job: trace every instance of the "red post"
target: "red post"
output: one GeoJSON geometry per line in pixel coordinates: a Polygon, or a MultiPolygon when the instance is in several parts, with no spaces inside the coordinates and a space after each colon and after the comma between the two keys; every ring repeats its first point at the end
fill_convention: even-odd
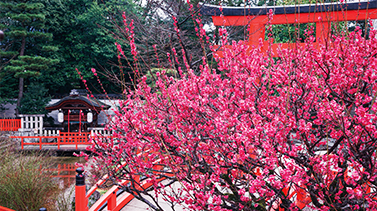
{"type": "Polygon", "coordinates": [[[308,205],[311,201],[311,199],[309,195],[309,194],[306,193],[304,189],[299,188],[295,191],[297,192],[296,199],[296,206],[297,206],[301,209],[305,208],[307,204],[308,205]]]}
{"type": "Polygon", "coordinates": [[[70,110],[68,110],[68,134],[70,131],[70,123],[69,118],[70,110]]]}
{"type": "Polygon", "coordinates": [[[59,136],[61,136],[57,138],[57,145],[59,151],[60,149],[60,143],[62,134],[60,132],[59,136]]]}
{"type": "Polygon", "coordinates": [[[258,47],[259,45],[259,41],[260,37],[264,42],[265,34],[265,22],[253,22],[250,24],[249,31],[249,45],[254,45],[252,46],[258,47]]]}
{"type": "Polygon", "coordinates": [[[84,170],[80,167],[76,169],[77,174],[76,177],[75,196],[75,210],[78,211],[88,211],[88,201],[86,195],[85,177],[83,174],[84,170]]]}
{"type": "Polygon", "coordinates": [[[79,112],[79,133],[81,133],[81,109],[79,112]]]}
{"type": "Polygon", "coordinates": [[[116,192],[114,191],[109,199],[107,203],[107,210],[114,210],[112,209],[116,208],[116,201],[117,195],[116,197],[116,192]]]}
{"type": "Polygon", "coordinates": [[[332,23],[325,20],[324,21],[316,23],[316,41],[318,44],[321,43],[325,43],[329,36],[331,24],[332,23]]]}
{"type": "MultiPolygon", "coordinates": [[[[78,139],[80,135],[81,134],[75,134],[75,136],[73,138],[74,142],[76,145],[76,151],[78,148],[78,139]]],[[[80,119],[80,121],[81,121],[81,120],[80,119]]]]}

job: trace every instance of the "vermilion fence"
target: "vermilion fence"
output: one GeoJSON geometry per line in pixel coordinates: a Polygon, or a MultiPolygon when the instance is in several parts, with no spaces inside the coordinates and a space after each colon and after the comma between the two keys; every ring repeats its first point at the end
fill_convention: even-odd
{"type": "MultiPolygon", "coordinates": [[[[118,185],[115,185],[110,189],[88,209],[88,201],[90,196],[96,191],[99,186],[103,185],[109,176],[106,175],[100,180],[86,193],[85,178],[83,175],[83,170],[77,171],[80,174],[76,178],[75,198],[76,202],[76,211],[99,211],[107,202],[107,210],[115,211],[119,211],[131,201],[135,197],[129,193],[125,193],[118,196],[117,197],[117,193],[120,188],[118,185]],[[83,184],[78,185],[77,180],[78,177],[83,177],[83,184]]],[[[135,179],[137,185],[137,189],[142,190],[146,190],[154,184],[145,180],[141,181],[139,175],[132,179],[135,179]]],[[[163,165],[159,165],[157,160],[154,165],[152,170],[159,171],[165,167],[163,165]]],[[[131,183],[129,179],[125,179],[120,182],[120,185],[126,186],[131,183]]],[[[128,164],[126,162],[118,167],[116,171],[128,164]]],[[[166,173],[167,178],[173,176],[173,173],[166,173]]],[[[159,182],[166,179],[166,178],[162,177],[156,181],[159,182]]],[[[143,153],[139,153],[138,156],[143,156],[143,153]]]]}
{"type": "Polygon", "coordinates": [[[0,206],[0,211],[16,211],[5,207],[0,206]]]}
{"type": "Polygon", "coordinates": [[[21,119],[0,119],[0,131],[17,131],[20,127],[21,129],[21,119]]]}
{"type": "Polygon", "coordinates": [[[88,132],[60,132],[60,134],[55,136],[13,136],[10,138],[17,138],[21,139],[21,149],[24,149],[26,145],[27,146],[39,146],[39,149],[42,149],[43,146],[56,146],[58,150],[61,150],[62,145],[63,146],[68,147],[70,146],[75,149],[78,150],[79,145],[90,145],[89,137],[90,133],[88,132]]]}
{"type": "Polygon", "coordinates": [[[58,142],[61,145],[66,145],[75,144],[76,146],[80,144],[87,145],[91,144],[91,142],[89,142],[89,138],[90,132],[60,132],[60,138],[58,142]]]}

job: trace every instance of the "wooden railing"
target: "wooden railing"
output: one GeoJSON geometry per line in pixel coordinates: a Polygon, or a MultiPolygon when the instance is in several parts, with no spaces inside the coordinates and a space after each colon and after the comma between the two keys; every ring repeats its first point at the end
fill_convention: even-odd
{"type": "MultiPolygon", "coordinates": [[[[129,193],[117,194],[120,189],[120,186],[127,186],[130,182],[130,180],[126,178],[119,183],[119,185],[115,185],[110,189],[103,195],[89,208],[87,206],[89,198],[97,189],[97,188],[105,183],[108,179],[108,175],[106,175],[100,180],[86,193],[85,189],[85,185],[77,186],[76,182],[76,202],[79,206],[76,207],[76,211],[97,211],[101,209],[107,202],[107,211],[119,211],[129,203],[134,197],[133,195],[129,193]]],[[[282,190],[285,195],[289,198],[296,197],[295,202],[296,206],[302,209],[308,205],[311,201],[310,196],[302,189],[294,189],[286,187],[282,190]]],[[[136,176],[134,179],[138,185],[137,189],[141,191],[147,189],[153,185],[152,183],[145,181],[140,181],[140,177],[136,176]]],[[[160,160],[154,161],[153,171],[157,171],[159,172],[163,169],[163,165],[159,165],[160,160]]],[[[282,202],[277,202],[274,207],[279,211],[283,211],[285,210],[278,205],[282,202]]],[[[127,162],[115,169],[115,172],[127,165],[127,162]]],[[[174,176],[172,172],[164,174],[168,177],[174,176]]],[[[140,153],[136,156],[144,156],[148,152],[140,153]]],[[[160,182],[166,178],[163,177],[159,179],[156,182],[160,182]]],[[[259,173],[260,170],[256,171],[259,173]]]]}
{"type": "MultiPolygon", "coordinates": [[[[101,197],[94,205],[90,207],[89,211],[98,211],[107,201],[107,210],[115,211],[119,211],[120,210],[130,202],[134,197],[133,195],[129,193],[125,193],[119,197],[117,195],[118,190],[120,190],[120,186],[116,185],[115,185],[110,189],[103,195],[101,197]]],[[[140,184],[138,188],[140,190],[145,190],[152,186],[154,184],[150,183],[152,182],[140,181],[140,176],[137,176],[137,178],[133,178],[140,184]]],[[[87,198],[94,192],[97,187],[97,183],[88,193],[87,198]]],[[[126,186],[131,181],[127,180],[123,180],[120,184],[122,186],[126,186]]],[[[153,169],[156,170],[160,170],[164,167],[160,165],[155,165],[153,169]]],[[[161,178],[156,181],[159,182],[165,179],[166,178],[161,178]]]]}
{"type": "Polygon", "coordinates": [[[0,131],[17,131],[20,127],[21,129],[21,119],[0,119],[0,131]]]}
{"type": "MultiPolygon", "coordinates": [[[[107,210],[112,211],[119,211],[131,201],[135,197],[129,193],[123,193],[118,198],[117,192],[120,190],[121,186],[126,186],[130,181],[129,179],[125,179],[120,182],[119,185],[115,185],[110,189],[103,195],[89,208],[87,206],[89,198],[97,189],[97,188],[105,183],[108,178],[108,175],[106,175],[100,180],[86,193],[85,189],[85,185],[77,186],[77,178],[84,176],[80,173],[76,177],[76,196],[75,194],[76,200],[76,211],[99,211],[107,202],[107,210]]],[[[150,182],[145,181],[140,181],[140,176],[135,176],[134,180],[137,182],[139,190],[145,190],[154,185],[150,182]]],[[[154,162],[153,171],[159,171],[163,169],[163,165],[159,165],[160,160],[154,162]]],[[[115,171],[117,171],[127,165],[127,162],[118,167],[115,171]]],[[[142,153],[140,153],[136,156],[142,156],[149,151],[142,153]]],[[[169,177],[174,176],[170,173],[166,173],[166,176],[169,177]]],[[[162,178],[158,179],[157,182],[159,182],[165,179],[163,176],[162,178]]]]}
{"type": "Polygon", "coordinates": [[[16,211],[5,207],[0,206],[0,211],[16,211]]]}
{"type": "Polygon", "coordinates": [[[21,139],[21,149],[24,149],[26,145],[27,146],[39,146],[39,149],[42,149],[42,146],[57,146],[57,149],[60,150],[62,146],[67,146],[69,145],[74,146],[76,150],[78,150],[78,146],[81,145],[90,145],[89,137],[90,133],[88,132],[60,132],[60,134],[59,135],[51,136],[11,136],[11,138],[16,138],[21,139]],[[47,139],[56,139],[51,142],[42,141],[47,139]],[[35,139],[30,142],[25,142],[25,139],[35,139]],[[37,142],[34,140],[38,140],[37,142]]]}
{"type": "Polygon", "coordinates": [[[77,145],[88,145],[92,143],[89,140],[89,138],[90,132],[61,132],[60,135],[60,139],[58,140],[59,144],[64,145],[65,145],[75,144],[77,149],[77,145]]]}

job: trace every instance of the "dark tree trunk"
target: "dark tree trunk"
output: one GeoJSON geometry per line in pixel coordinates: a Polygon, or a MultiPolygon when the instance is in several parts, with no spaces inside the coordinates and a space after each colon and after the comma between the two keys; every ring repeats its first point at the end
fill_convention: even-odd
{"type": "MultiPolygon", "coordinates": [[[[20,107],[22,98],[23,96],[24,82],[24,78],[20,77],[19,80],[19,90],[17,102],[16,112],[16,116],[20,115],[19,114],[19,110],[18,108],[20,107]]],[[[24,36],[22,39],[22,43],[20,52],[20,56],[23,56],[25,51],[26,42],[26,38],[24,36]]]]}

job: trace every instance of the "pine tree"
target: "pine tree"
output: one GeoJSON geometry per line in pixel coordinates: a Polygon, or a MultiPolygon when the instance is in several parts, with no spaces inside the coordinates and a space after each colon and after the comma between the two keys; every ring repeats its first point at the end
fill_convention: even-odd
{"type": "MultiPolygon", "coordinates": [[[[2,74],[10,74],[19,80],[18,91],[17,107],[20,107],[21,100],[23,96],[25,79],[45,73],[50,69],[52,65],[58,62],[58,59],[53,59],[51,53],[56,51],[58,47],[50,46],[47,43],[52,40],[53,35],[45,30],[45,17],[43,0],[3,0],[0,4],[0,28],[4,29],[5,38],[0,55],[1,62],[5,63],[5,67],[1,70],[2,74]]],[[[20,114],[17,109],[17,114],[20,114]]]]}

